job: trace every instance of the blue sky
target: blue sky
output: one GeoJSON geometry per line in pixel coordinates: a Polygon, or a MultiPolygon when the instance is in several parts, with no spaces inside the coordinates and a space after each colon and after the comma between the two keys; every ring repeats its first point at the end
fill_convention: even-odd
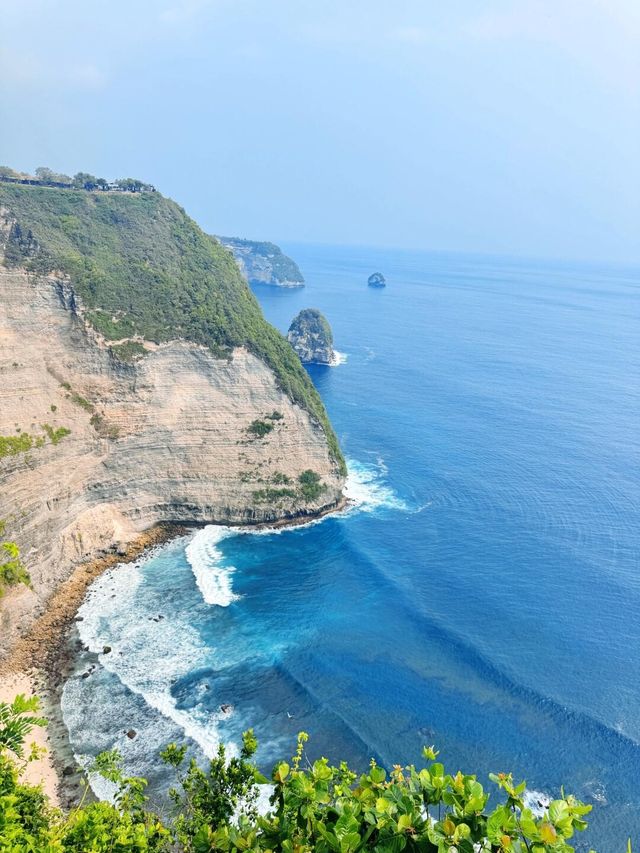
{"type": "Polygon", "coordinates": [[[636,0],[383,0],[90,0],[0,0],[0,163],[30,171],[40,164],[68,172],[85,170],[109,177],[134,175],[154,183],[212,232],[272,239],[507,253],[532,256],[640,262],[640,2],[636,0]]]}

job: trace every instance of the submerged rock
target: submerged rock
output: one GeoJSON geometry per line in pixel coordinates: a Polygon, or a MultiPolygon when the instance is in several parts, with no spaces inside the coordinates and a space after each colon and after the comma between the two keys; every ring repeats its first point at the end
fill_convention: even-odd
{"type": "Polygon", "coordinates": [[[330,325],[322,313],[318,309],[310,308],[299,312],[292,322],[287,335],[289,341],[302,362],[309,363],[332,364],[335,360],[335,354],[333,348],[333,337],[330,325]]]}
{"type": "Polygon", "coordinates": [[[368,281],[368,285],[372,287],[386,287],[386,282],[385,278],[383,274],[379,272],[376,272],[369,276],[368,281]]]}

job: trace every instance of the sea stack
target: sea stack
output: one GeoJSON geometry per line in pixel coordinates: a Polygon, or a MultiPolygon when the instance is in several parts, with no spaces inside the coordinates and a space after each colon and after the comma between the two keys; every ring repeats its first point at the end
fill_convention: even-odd
{"type": "Polygon", "coordinates": [[[369,276],[368,281],[368,285],[371,287],[381,288],[386,286],[386,282],[385,278],[383,274],[379,272],[376,272],[369,276]]]}
{"type": "Polygon", "coordinates": [[[335,360],[335,354],[333,348],[333,337],[330,325],[324,316],[317,308],[302,309],[290,325],[287,337],[293,348],[303,363],[333,364],[335,360]]]}

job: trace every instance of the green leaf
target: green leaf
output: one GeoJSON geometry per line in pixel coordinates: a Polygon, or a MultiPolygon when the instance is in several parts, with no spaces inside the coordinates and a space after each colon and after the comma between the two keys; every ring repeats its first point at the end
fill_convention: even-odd
{"type": "Polygon", "coordinates": [[[369,775],[371,779],[374,783],[379,784],[385,781],[386,777],[386,771],[382,768],[377,766],[373,766],[370,770],[369,775]]]}

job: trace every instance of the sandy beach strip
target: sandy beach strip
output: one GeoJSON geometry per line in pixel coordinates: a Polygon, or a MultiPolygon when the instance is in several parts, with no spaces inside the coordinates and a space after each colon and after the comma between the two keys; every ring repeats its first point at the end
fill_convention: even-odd
{"type": "MultiPolygon", "coordinates": [[[[20,774],[21,780],[32,785],[41,785],[44,792],[49,798],[51,805],[60,807],[60,802],[58,790],[59,781],[58,772],[54,762],[53,753],[47,729],[36,725],[27,738],[25,754],[28,754],[31,743],[46,750],[43,756],[37,760],[26,763],[20,774]]],[[[25,671],[20,673],[6,674],[0,678],[0,702],[11,702],[17,695],[22,694],[28,697],[38,694],[33,676],[25,671]]]]}

